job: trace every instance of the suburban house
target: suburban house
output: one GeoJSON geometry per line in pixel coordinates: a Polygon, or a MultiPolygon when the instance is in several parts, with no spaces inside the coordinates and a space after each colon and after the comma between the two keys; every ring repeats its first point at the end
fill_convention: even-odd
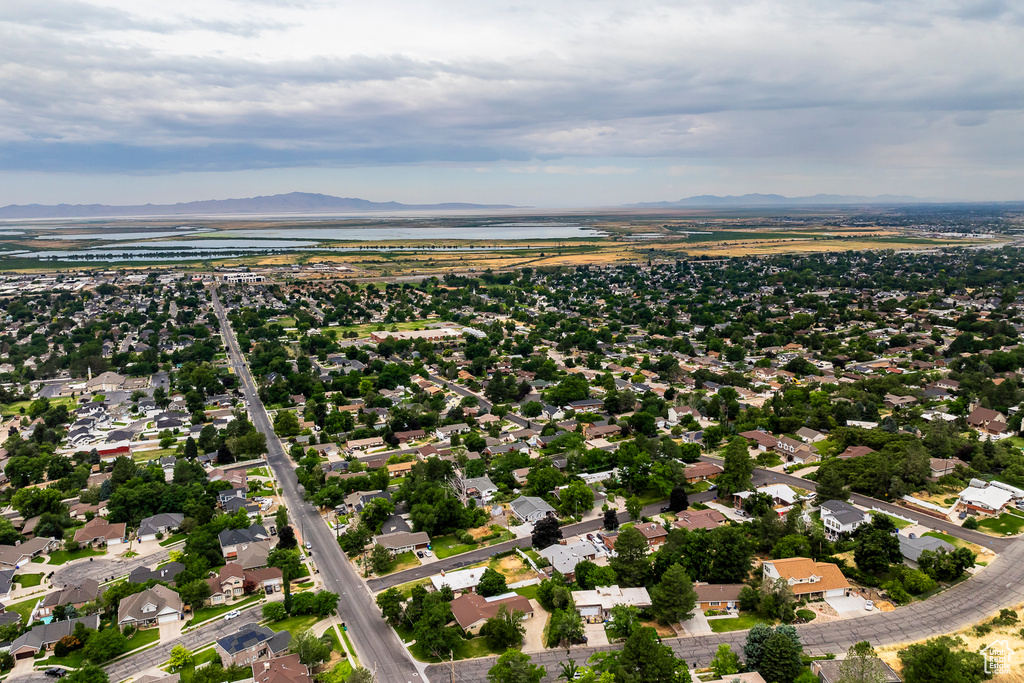
{"type": "Polygon", "coordinates": [[[271,536],[262,525],[254,524],[246,529],[226,529],[217,534],[222,553],[226,559],[232,559],[236,557],[240,549],[244,546],[268,540],[271,536]]]}
{"type": "Polygon", "coordinates": [[[219,569],[218,575],[205,579],[210,588],[210,596],[206,599],[210,605],[219,605],[241,597],[244,592],[244,571],[242,567],[232,562],[229,562],[219,569]]]}
{"type": "Polygon", "coordinates": [[[43,624],[34,627],[11,642],[9,649],[10,654],[17,660],[31,658],[41,651],[50,650],[63,637],[72,634],[77,624],[82,623],[86,628],[98,629],[100,618],[98,614],[43,624]]]}
{"type": "Polygon", "coordinates": [[[877,451],[866,446],[851,446],[837,456],[839,459],[849,459],[863,456],[877,451]]]}
{"type": "Polygon", "coordinates": [[[40,537],[36,537],[15,545],[0,545],[0,568],[18,568],[30,562],[35,557],[59,547],[60,542],[52,538],[40,537]]]}
{"type": "Polygon", "coordinates": [[[451,611],[459,625],[468,633],[477,634],[485,622],[496,615],[502,605],[511,613],[517,610],[523,613],[523,618],[533,618],[533,609],[528,598],[512,593],[485,598],[473,593],[465,593],[451,601],[451,611]]]}
{"type": "Polygon", "coordinates": [[[411,471],[416,461],[407,461],[398,463],[388,464],[386,468],[391,478],[399,478],[408,475],[411,471]]]}
{"type": "Polygon", "coordinates": [[[820,457],[816,452],[812,451],[808,444],[785,436],[778,439],[774,449],[783,460],[787,462],[792,462],[800,464],[819,461],[820,457]]]}
{"type": "Polygon", "coordinates": [[[1001,433],[1006,431],[1006,416],[999,412],[978,406],[967,417],[968,424],[971,428],[989,433],[1001,433]]]}
{"type": "Polygon", "coordinates": [[[836,564],[817,562],[809,558],[794,557],[786,559],[765,560],[762,566],[764,579],[785,579],[791,587],[797,600],[804,598],[812,599],[844,596],[851,587],[836,564]]]}
{"type": "Polygon", "coordinates": [[[701,610],[716,609],[721,609],[725,610],[738,609],[740,592],[745,584],[710,584],[702,582],[697,582],[693,584],[697,595],[697,608],[701,610]]]}
{"type": "Polygon", "coordinates": [[[850,534],[863,524],[870,522],[870,515],[866,512],[861,510],[846,502],[837,500],[829,500],[820,504],[821,520],[824,526],[827,538],[831,541],[835,540],[842,534],[850,534]]]}
{"type": "Polygon", "coordinates": [[[642,534],[646,540],[649,552],[655,552],[660,546],[664,544],[667,538],[668,532],[662,524],[654,523],[643,523],[634,525],[634,528],[642,534]]]}
{"type": "Polygon", "coordinates": [[[1005,488],[990,483],[983,486],[976,486],[980,481],[972,480],[971,485],[960,492],[957,502],[954,507],[955,510],[970,512],[981,515],[996,516],[1004,512],[1006,508],[1014,499],[1014,494],[1005,488]]]}
{"type": "Polygon", "coordinates": [[[256,662],[251,665],[254,683],[307,683],[311,680],[308,667],[300,662],[298,654],[291,654],[260,662],[256,662]]]}
{"type": "Polygon", "coordinates": [[[218,502],[222,507],[226,505],[231,501],[237,499],[244,502],[247,498],[248,489],[243,487],[234,488],[222,490],[217,493],[218,502]]]}
{"type": "Polygon", "coordinates": [[[348,453],[353,453],[367,450],[373,448],[382,448],[385,444],[382,437],[377,436],[361,439],[347,440],[345,448],[348,453]]]}
{"type": "Polygon", "coordinates": [[[152,579],[169,583],[173,583],[176,577],[186,567],[180,562],[171,562],[152,570],[146,567],[138,567],[131,572],[128,579],[130,583],[145,583],[149,580],[152,579]]]}
{"type": "Polygon", "coordinates": [[[495,494],[498,490],[497,486],[487,476],[466,478],[461,481],[462,488],[466,497],[475,499],[479,502],[485,504],[490,502],[495,494]]]}
{"type": "Polygon", "coordinates": [[[440,590],[445,586],[450,587],[454,593],[465,592],[474,592],[482,577],[486,567],[477,567],[473,568],[448,572],[443,571],[439,574],[434,575],[430,577],[433,590],[440,590]]]}
{"type": "Polygon", "coordinates": [[[684,467],[684,474],[687,483],[691,484],[706,480],[712,480],[718,477],[724,470],[720,465],[701,461],[684,467]]]}
{"type": "Polygon", "coordinates": [[[105,519],[96,517],[75,532],[74,540],[80,544],[92,546],[105,544],[109,546],[119,545],[127,542],[126,533],[126,523],[111,524],[105,519]]]}
{"type": "Polygon", "coordinates": [[[749,672],[730,674],[727,678],[715,679],[706,681],[703,683],[768,683],[758,672],[754,671],[753,672],[749,672]]]}
{"type": "Polygon", "coordinates": [[[515,516],[523,522],[533,523],[549,515],[555,514],[555,509],[542,499],[538,497],[524,496],[520,496],[514,500],[509,504],[510,508],[515,516]]]}
{"type": "MultiPolygon", "coordinates": [[[[818,677],[819,683],[837,683],[842,680],[841,672],[842,660],[819,660],[811,662],[811,672],[818,677]]],[[[872,663],[878,675],[869,679],[881,683],[901,683],[901,678],[882,659],[875,657],[872,663]]]]}
{"type": "MultiPolygon", "coordinates": [[[[16,569],[12,568],[10,569],[4,569],[0,570],[0,600],[5,600],[9,598],[11,590],[13,586],[16,569]]],[[[0,625],[6,625],[5,617],[6,613],[0,610],[0,625]]],[[[13,621],[20,622],[20,614],[14,613],[15,617],[13,621]]],[[[2,604],[0,604],[0,608],[3,608],[2,604]]],[[[6,617],[8,619],[11,617],[6,617]]]]}
{"type": "Polygon", "coordinates": [[[649,608],[652,604],[647,589],[643,587],[629,588],[622,588],[614,586],[599,587],[593,590],[573,591],[572,595],[576,609],[587,623],[599,623],[607,620],[613,607],[617,605],[629,605],[642,609],[649,608]]]}
{"type": "Polygon", "coordinates": [[[183,520],[183,514],[179,513],[162,513],[141,520],[136,536],[139,541],[146,541],[157,540],[157,535],[160,534],[168,535],[171,531],[179,528],[183,520]]]}
{"type": "Polygon", "coordinates": [[[826,435],[816,430],[806,427],[801,427],[796,433],[797,436],[806,443],[811,444],[827,439],[826,435]]]}
{"type": "Polygon", "coordinates": [[[86,578],[81,580],[77,585],[67,586],[59,590],[47,594],[35,614],[35,618],[42,619],[52,616],[54,608],[61,606],[73,606],[77,609],[88,603],[96,600],[100,595],[99,583],[93,579],[86,578]]]}
{"type": "Polygon", "coordinates": [[[410,551],[420,550],[428,548],[430,541],[428,534],[424,532],[416,532],[401,531],[374,536],[373,543],[381,545],[391,552],[394,555],[410,551]]]}
{"type": "Polygon", "coordinates": [[[778,443],[779,439],[766,432],[759,430],[752,430],[738,434],[752,442],[754,447],[760,452],[766,452],[775,448],[778,443]]]}
{"type": "Polygon", "coordinates": [[[906,536],[899,534],[898,536],[901,554],[910,563],[916,564],[921,553],[926,550],[934,552],[941,550],[948,552],[954,552],[955,546],[941,539],[930,536],[919,536],[912,534],[906,536]]]}
{"type": "Polygon", "coordinates": [[[692,531],[699,529],[712,529],[725,523],[727,519],[722,513],[713,509],[709,508],[705,510],[685,510],[678,513],[677,518],[674,523],[675,527],[692,531]]]}
{"type": "Polygon", "coordinates": [[[586,560],[591,561],[597,557],[598,551],[592,543],[580,542],[566,545],[555,544],[541,550],[538,554],[550,563],[551,567],[563,575],[570,581],[575,579],[575,568],[578,563],[586,560]]]}
{"type": "Polygon", "coordinates": [[[122,627],[130,625],[143,628],[180,620],[183,616],[183,603],[178,593],[159,583],[139,593],[125,597],[119,602],[118,613],[118,626],[122,627]]]}
{"type": "Polygon", "coordinates": [[[959,459],[955,458],[930,458],[930,462],[931,478],[938,479],[944,476],[953,474],[957,466],[969,467],[966,463],[959,459]]]}
{"type": "Polygon", "coordinates": [[[238,632],[230,634],[215,641],[215,649],[225,667],[249,664],[259,661],[273,658],[286,651],[291,639],[291,635],[287,630],[276,633],[267,627],[254,624],[247,624],[240,627],[238,632]]]}
{"type": "Polygon", "coordinates": [[[784,484],[772,484],[759,487],[754,491],[742,491],[734,494],[734,505],[736,509],[740,509],[744,500],[749,497],[755,494],[765,494],[771,497],[773,502],[773,506],[777,508],[785,508],[780,510],[780,514],[784,514],[787,509],[800,499],[800,495],[790,487],[784,484]]]}

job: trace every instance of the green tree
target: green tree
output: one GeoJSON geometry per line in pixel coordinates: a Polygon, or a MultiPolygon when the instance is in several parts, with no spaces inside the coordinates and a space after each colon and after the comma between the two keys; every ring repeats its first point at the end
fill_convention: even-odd
{"type": "Polygon", "coordinates": [[[354,669],[345,680],[345,683],[374,683],[374,677],[373,672],[363,667],[359,667],[354,669]]]}
{"type": "Polygon", "coordinates": [[[496,614],[485,622],[480,631],[481,635],[485,636],[492,649],[503,650],[519,645],[523,640],[525,633],[525,626],[521,623],[525,613],[519,610],[509,611],[505,605],[500,605],[496,614]]]}
{"type": "Polygon", "coordinates": [[[886,683],[887,677],[883,672],[876,654],[869,642],[861,641],[848,649],[847,657],[841,663],[839,669],[839,678],[837,683],[886,683]]]}
{"type": "Polygon", "coordinates": [[[689,619],[692,615],[697,601],[697,595],[692,582],[681,565],[676,563],[668,568],[663,575],[661,580],[651,591],[652,610],[659,623],[664,625],[689,619]]]}
{"type": "Polygon", "coordinates": [[[169,664],[172,670],[180,669],[192,663],[194,659],[193,653],[183,645],[179,644],[173,647],[170,653],[169,660],[169,664]]]}
{"type": "Polygon", "coordinates": [[[615,549],[616,555],[609,560],[609,564],[616,573],[621,586],[629,587],[644,586],[650,573],[650,562],[647,555],[648,545],[644,536],[634,527],[627,527],[620,532],[615,542],[615,549]]]}
{"type": "Polygon", "coordinates": [[[736,436],[730,441],[725,450],[724,457],[724,470],[717,480],[718,487],[722,494],[732,494],[749,489],[752,483],[752,476],[754,468],[754,462],[749,455],[747,441],[744,437],[736,436]]]}
{"type": "Polygon", "coordinates": [[[777,630],[764,642],[764,650],[757,670],[765,680],[775,683],[793,683],[802,670],[801,650],[786,634],[777,630]]]}
{"type": "Polygon", "coordinates": [[[616,575],[613,569],[607,566],[600,566],[588,560],[585,560],[578,563],[575,568],[575,579],[580,588],[584,590],[590,590],[599,586],[608,586],[616,584],[616,575]]]}
{"type": "Polygon", "coordinates": [[[565,516],[572,515],[579,515],[590,511],[594,505],[594,492],[586,483],[581,480],[573,480],[563,489],[559,492],[560,506],[560,513],[565,516]]]}
{"type": "MultiPolygon", "coordinates": [[[[498,658],[496,662],[487,673],[487,679],[489,683],[540,683],[546,675],[546,667],[535,665],[529,655],[513,649],[509,649],[498,658]]],[[[352,683],[350,678],[348,683],[352,683]]]]}
{"type": "Polygon", "coordinates": [[[291,581],[298,577],[301,572],[302,566],[298,550],[288,550],[277,547],[269,552],[267,564],[270,567],[275,567],[282,570],[283,578],[286,583],[291,581]]]}
{"type": "Polygon", "coordinates": [[[106,672],[98,666],[91,664],[88,664],[75,670],[65,676],[63,680],[67,683],[109,683],[109,678],[106,672]]]}
{"type": "Polygon", "coordinates": [[[912,645],[899,652],[898,656],[903,664],[903,675],[905,683],[977,683],[990,677],[984,670],[983,656],[976,652],[966,652],[956,649],[957,642],[948,637],[939,637],[926,642],[912,645]]]}
{"type": "Polygon", "coordinates": [[[603,528],[608,531],[613,531],[619,527],[619,522],[616,510],[611,508],[604,511],[603,520],[603,528]]]}
{"type": "Polygon", "coordinates": [[[275,524],[278,529],[282,529],[288,526],[288,514],[286,506],[282,504],[280,504],[275,512],[275,524]]]}
{"type": "Polygon", "coordinates": [[[261,607],[261,615],[264,620],[272,622],[281,621],[287,617],[287,612],[284,606],[281,602],[268,602],[261,607]]]}
{"type": "Polygon", "coordinates": [[[209,584],[204,580],[198,579],[187,583],[177,590],[183,602],[195,608],[202,606],[207,598],[211,596],[211,590],[209,584]]]}
{"type": "Polygon", "coordinates": [[[824,463],[819,469],[816,484],[816,499],[819,504],[829,500],[848,500],[851,491],[846,487],[842,476],[839,471],[840,461],[833,459],[824,463]]]}
{"type": "Polygon", "coordinates": [[[376,598],[376,603],[381,610],[383,616],[388,622],[394,626],[400,623],[402,615],[404,596],[402,592],[396,588],[392,587],[379,594],[376,598]]]}
{"type": "Polygon", "coordinates": [[[195,460],[198,456],[198,448],[195,439],[189,435],[185,443],[184,452],[184,457],[189,460],[195,460]]]}
{"type": "Polygon", "coordinates": [[[744,647],[744,658],[747,668],[754,670],[759,670],[761,660],[763,656],[765,644],[769,638],[773,635],[774,631],[771,626],[763,623],[756,623],[748,632],[744,647]]]}
{"type": "Polygon", "coordinates": [[[634,495],[627,499],[625,504],[627,512],[632,520],[637,520],[642,516],[643,504],[640,498],[634,495]]]}
{"type": "Polygon", "coordinates": [[[393,566],[394,562],[391,554],[382,544],[375,544],[370,553],[370,564],[374,572],[379,575],[383,575],[389,572],[393,566]]]}
{"type": "Polygon", "coordinates": [[[740,669],[740,661],[738,655],[733,652],[729,644],[721,642],[718,646],[715,656],[710,662],[710,666],[716,678],[724,678],[729,675],[738,673],[740,669]]]}
{"type": "Polygon", "coordinates": [[[301,663],[311,667],[320,663],[329,658],[332,650],[331,640],[322,640],[315,635],[313,631],[309,629],[292,635],[289,647],[292,652],[298,654],[301,663]]]}
{"type": "Polygon", "coordinates": [[[690,683],[691,679],[686,663],[676,657],[669,646],[660,644],[655,629],[648,627],[642,627],[634,630],[625,643],[614,668],[615,682],[620,683],[690,683]]]}
{"type": "Polygon", "coordinates": [[[107,661],[127,651],[128,647],[127,639],[117,627],[108,627],[91,635],[84,649],[87,657],[93,662],[99,664],[107,661]]]}
{"type": "Polygon", "coordinates": [[[630,605],[614,605],[610,612],[610,618],[607,625],[607,629],[613,637],[622,638],[628,638],[636,628],[640,626],[641,622],[640,613],[637,607],[630,605]]]}
{"type": "Polygon", "coordinates": [[[584,633],[584,627],[582,618],[570,601],[565,608],[555,610],[550,618],[548,630],[549,638],[549,647],[563,646],[567,647],[582,640],[584,633]]]}
{"type": "Polygon", "coordinates": [[[556,518],[548,516],[541,519],[535,522],[531,539],[533,546],[539,549],[543,549],[556,543],[562,539],[562,531],[556,518]]]}
{"type": "Polygon", "coordinates": [[[279,410],[274,421],[274,430],[276,435],[280,437],[285,438],[296,436],[300,433],[300,426],[295,412],[287,410],[279,410]]]}
{"type": "Polygon", "coordinates": [[[875,515],[870,523],[861,527],[857,534],[857,545],[854,550],[854,560],[860,570],[877,574],[884,572],[894,563],[901,563],[902,559],[898,537],[894,535],[896,528],[891,518],[886,515],[875,515]]]}
{"type": "Polygon", "coordinates": [[[484,598],[502,594],[508,591],[505,576],[491,568],[487,567],[481,577],[476,590],[477,594],[484,598]]]}
{"type": "Polygon", "coordinates": [[[441,594],[435,593],[424,598],[421,612],[413,628],[413,633],[417,641],[425,651],[436,657],[445,657],[454,649],[461,636],[458,628],[446,626],[452,619],[449,603],[443,600],[441,594]]]}

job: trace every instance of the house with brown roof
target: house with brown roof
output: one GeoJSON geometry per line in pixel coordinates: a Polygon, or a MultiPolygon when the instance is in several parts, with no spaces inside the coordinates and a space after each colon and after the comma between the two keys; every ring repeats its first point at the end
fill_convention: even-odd
{"type": "Polygon", "coordinates": [[[701,481],[714,479],[724,472],[723,467],[715,463],[701,461],[684,467],[684,474],[687,483],[691,484],[701,481]]]}
{"type": "Polygon", "coordinates": [[[668,533],[662,524],[655,523],[640,523],[633,527],[642,534],[647,542],[649,552],[654,552],[664,543],[667,537],[668,533]]]}
{"type": "Polygon", "coordinates": [[[877,451],[866,446],[851,446],[837,456],[839,459],[849,459],[863,456],[877,451]]]}
{"type": "Polygon", "coordinates": [[[795,557],[785,559],[765,560],[762,565],[764,579],[783,579],[789,584],[796,598],[816,598],[843,597],[851,587],[836,564],[817,562],[809,558],[795,557]]]}
{"type": "Polygon", "coordinates": [[[245,572],[241,566],[232,562],[227,562],[220,570],[217,576],[210,577],[206,580],[210,588],[211,593],[207,600],[208,605],[221,605],[239,598],[244,594],[245,572]]]}
{"type": "Polygon", "coordinates": [[[712,529],[726,523],[727,519],[722,513],[716,510],[710,508],[705,510],[685,510],[678,513],[677,518],[673,524],[676,528],[685,529],[692,531],[699,529],[712,529]]]}
{"type": "Polygon", "coordinates": [[[126,523],[120,523],[111,524],[105,519],[96,517],[75,532],[74,540],[80,544],[92,546],[105,544],[109,546],[119,545],[127,542],[126,533],[126,523]]]}
{"type": "Polygon", "coordinates": [[[953,458],[930,458],[930,462],[931,478],[937,479],[947,475],[953,474],[956,467],[961,466],[967,468],[968,464],[961,460],[955,457],[953,458]]]}
{"type": "Polygon", "coordinates": [[[35,618],[41,619],[51,616],[56,606],[72,606],[77,609],[97,599],[101,593],[98,582],[94,579],[84,578],[76,584],[65,586],[61,589],[46,595],[35,614],[35,618]]]}
{"type": "Polygon", "coordinates": [[[1002,426],[997,428],[1000,432],[1005,431],[1006,425],[1006,416],[1000,412],[978,406],[967,416],[968,425],[972,428],[981,431],[991,431],[993,423],[1002,426]]]}
{"type": "Polygon", "coordinates": [[[758,451],[765,452],[775,448],[778,442],[777,438],[766,432],[758,430],[752,430],[738,434],[753,443],[752,447],[756,447],[758,451]]]}
{"type": "Polygon", "coordinates": [[[740,592],[745,584],[710,584],[703,582],[698,582],[693,584],[697,597],[697,608],[701,610],[716,609],[730,610],[738,609],[740,592]]]}
{"type": "Polygon", "coordinates": [[[59,542],[54,539],[45,537],[36,537],[16,545],[0,545],[0,568],[17,568],[30,562],[35,557],[59,547],[59,542]]]}
{"type": "Polygon", "coordinates": [[[161,584],[156,584],[150,588],[138,593],[126,597],[120,600],[118,610],[118,627],[131,625],[141,628],[154,626],[179,620],[183,618],[183,603],[178,593],[161,584]]]}
{"type": "Polygon", "coordinates": [[[473,593],[464,593],[451,601],[451,611],[459,625],[467,632],[475,635],[487,620],[496,615],[503,604],[510,613],[516,610],[522,611],[524,619],[533,617],[533,608],[527,598],[513,593],[485,598],[473,593]]]}
{"type": "Polygon", "coordinates": [[[310,679],[308,667],[300,662],[298,654],[291,654],[263,661],[255,662],[251,665],[254,683],[309,683],[310,679]]]}
{"type": "Polygon", "coordinates": [[[808,444],[789,437],[783,436],[777,440],[774,450],[778,453],[781,458],[787,462],[804,463],[820,461],[820,456],[816,452],[812,450],[808,444]]]}

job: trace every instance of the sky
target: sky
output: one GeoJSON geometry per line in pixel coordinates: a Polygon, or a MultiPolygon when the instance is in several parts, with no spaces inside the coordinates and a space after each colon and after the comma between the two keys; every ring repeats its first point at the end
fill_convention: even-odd
{"type": "Polygon", "coordinates": [[[607,206],[708,194],[901,194],[954,200],[1023,200],[1024,192],[1024,4],[1017,0],[615,0],[380,0],[342,3],[317,0],[43,0],[0,3],[0,203],[167,203],[302,191],[407,203],[459,201],[546,207],[607,206]]]}

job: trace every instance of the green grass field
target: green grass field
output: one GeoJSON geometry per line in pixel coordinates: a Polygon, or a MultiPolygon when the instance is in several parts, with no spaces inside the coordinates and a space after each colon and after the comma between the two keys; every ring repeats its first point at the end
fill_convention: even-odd
{"type": "MultiPolygon", "coordinates": [[[[16,415],[21,414],[22,407],[27,412],[33,400],[26,400],[8,404],[0,405],[0,413],[4,416],[16,415]]],[[[76,404],[76,399],[72,397],[60,397],[49,399],[50,406],[65,405],[70,408],[76,404]]]]}
{"type": "Polygon", "coordinates": [[[54,565],[61,565],[70,561],[92,556],[101,556],[106,554],[106,551],[96,550],[88,548],[83,548],[72,552],[62,550],[51,552],[49,556],[49,564],[54,565]]]}
{"type": "Polygon", "coordinates": [[[758,615],[750,614],[743,614],[736,618],[718,619],[712,619],[708,622],[713,632],[720,633],[748,629],[759,623],[769,623],[764,619],[758,615]]]}
{"type": "Polygon", "coordinates": [[[396,586],[397,589],[402,592],[405,599],[411,598],[411,593],[414,586],[418,585],[425,586],[430,584],[431,582],[429,578],[423,578],[396,586]]]}
{"type": "Polygon", "coordinates": [[[287,631],[294,634],[307,630],[320,620],[316,615],[296,615],[267,625],[276,632],[287,631]]]}
{"type": "Polygon", "coordinates": [[[184,533],[178,533],[165,538],[159,543],[162,546],[168,546],[178,542],[184,541],[188,535],[184,533]]]}
{"type": "Polygon", "coordinates": [[[41,598],[37,597],[33,597],[17,603],[7,606],[7,610],[16,612],[21,615],[23,623],[27,624],[32,610],[35,605],[41,598]]]}
{"type": "Polygon", "coordinates": [[[879,515],[883,515],[889,518],[893,522],[897,529],[903,529],[909,527],[913,525],[913,523],[905,521],[895,517],[889,515],[885,515],[876,511],[868,511],[872,516],[879,515]]]}
{"type": "Polygon", "coordinates": [[[431,546],[433,551],[439,559],[445,558],[477,549],[480,544],[463,544],[453,535],[445,535],[431,539],[431,546]]]}
{"type": "Polygon", "coordinates": [[[1024,517],[1008,512],[1002,514],[998,517],[986,519],[979,522],[979,528],[986,531],[1002,536],[1008,534],[1018,534],[1024,527],[1024,517]]]}
{"type": "Polygon", "coordinates": [[[42,573],[37,573],[35,574],[20,574],[15,576],[14,580],[23,588],[39,586],[41,584],[43,575],[42,573]]]}

